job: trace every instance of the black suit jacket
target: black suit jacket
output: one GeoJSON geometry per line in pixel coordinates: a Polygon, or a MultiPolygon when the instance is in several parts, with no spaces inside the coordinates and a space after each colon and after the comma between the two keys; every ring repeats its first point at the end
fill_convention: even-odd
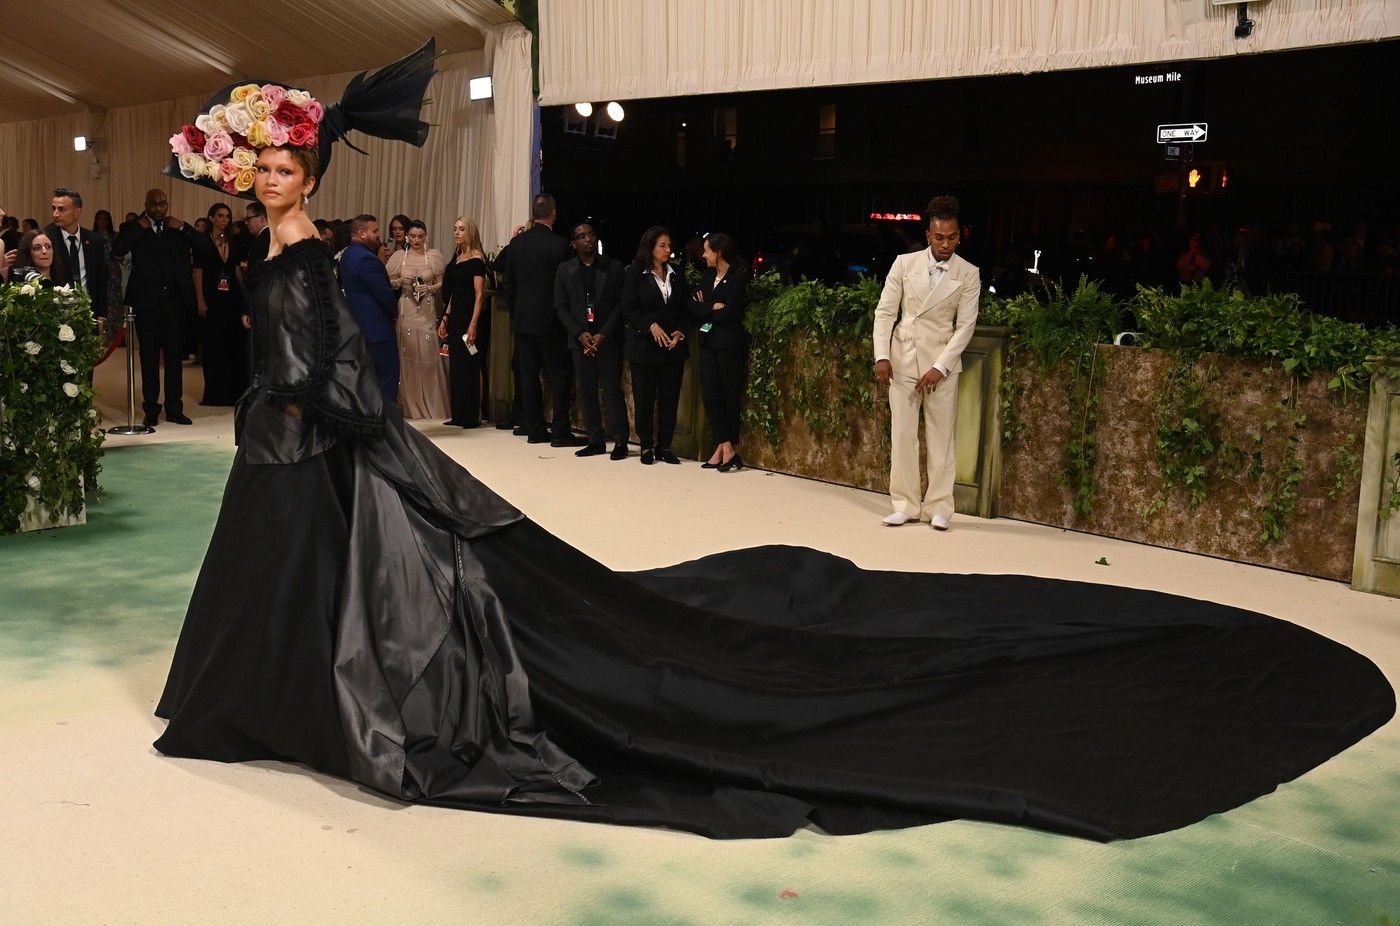
{"type": "Polygon", "coordinates": [[[557,330],[559,323],[554,307],[554,282],[558,267],[573,254],[566,242],[546,225],[536,224],[515,238],[510,243],[501,284],[501,293],[511,311],[513,332],[532,335],[545,335],[557,330]]]}
{"type": "Polygon", "coordinates": [[[622,305],[627,332],[624,354],[630,362],[656,364],[683,362],[689,355],[689,341],[683,341],[670,351],[657,345],[650,331],[652,323],[659,323],[666,332],[685,331],[692,326],[692,316],[688,304],[691,300],[691,292],[678,265],[674,265],[670,298],[666,299],[650,270],[641,268],[635,264],[628,265],[624,273],[622,305]]]}
{"type": "Polygon", "coordinates": [[[715,286],[716,270],[708,267],[702,276],[697,291],[702,297],[700,301],[692,300],[689,307],[701,324],[710,323],[711,331],[698,333],[701,348],[715,350],[748,347],[749,335],[743,324],[746,307],[745,295],[749,274],[732,267],[722,282],[715,286]],[[714,304],[721,304],[725,307],[714,312],[714,304]]]}
{"type": "MultiPolygon", "coordinates": [[[[100,318],[106,317],[108,306],[108,289],[109,277],[103,242],[90,230],[80,228],[78,234],[88,277],[86,289],[90,296],[94,316],[100,318]]],[[[66,270],[68,279],[78,282],[79,270],[75,267],[70,267],[66,233],[54,223],[43,230],[54,246],[54,262],[66,270]]]]}
{"type": "Polygon", "coordinates": [[[556,314],[568,333],[570,346],[581,349],[578,338],[583,331],[604,335],[605,343],[615,341],[620,337],[622,313],[620,306],[624,267],[618,260],[599,254],[592,268],[585,268],[577,258],[560,265],[556,273],[554,288],[554,306],[556,314]],[[585,272],[594,272],[596,276],[594,294],[594,321],[589,323],[584,281],[585,272]]]}
{"type": "Polygon", "coordinates": [[[192,253],[195,233],[190,225],[184,224],[177,230],[166,226],[158,236],[153,228],[143,228],[136,219],[122,224],[113,251],[118,258],[131,253],[132,263],[126,291],[126,300],[137,312],[164,311],[167,306],[178,306],[192,311],[196,304],[193,286],[192,253]]]}

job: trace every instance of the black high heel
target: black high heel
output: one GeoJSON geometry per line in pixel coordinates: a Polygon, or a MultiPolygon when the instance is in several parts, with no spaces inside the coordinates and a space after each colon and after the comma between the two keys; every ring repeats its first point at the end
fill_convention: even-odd
{"type": "Polygon", "coordinates": [[[734,456],[730,458],[730,460],[720,464],[716,467],[719,473],[725,473],[743,468],[744,464],[740,455],[736,452],[734,456]]]}

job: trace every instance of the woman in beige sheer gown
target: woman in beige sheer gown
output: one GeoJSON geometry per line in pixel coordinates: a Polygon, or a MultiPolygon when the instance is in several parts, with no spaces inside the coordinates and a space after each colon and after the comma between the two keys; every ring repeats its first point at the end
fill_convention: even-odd
{"type": "Polygon", "coordinates": [[[445,260],[439,251],[426,248],[426,228],[422,222],[413,219],[408,226],[409,249],[397,251],[390,256],[386,267],[391,283],[400,294],[397,329],[401,363],[399,402],[407,419],[444,419],[449,413],[449,401],[439,342],[440,298],[445,260]]]}

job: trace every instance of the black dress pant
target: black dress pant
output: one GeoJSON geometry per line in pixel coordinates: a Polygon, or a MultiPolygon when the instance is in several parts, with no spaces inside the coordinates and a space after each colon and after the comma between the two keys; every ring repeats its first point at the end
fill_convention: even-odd
{"type": "Polygon", "coordinates": [[[617,444],[626,444],[628,440],[628,424],[625,400],[621,384],[623,358],[620,343],[606,341],[593,357],[585,356],[581,346],[570,346],[581,393],[581,402],[588,443],[592,445],[602,445],[608,436],[617,444]],[[599,390],[601,386],[603,408],[600,409],[599,390]],[[604,409],[606,413],[606,432],[604,428],[603,414],[604,409]]]}
{"type": "Polygon", "coordinates": [[[570,436],[569,421],[573,367],[562,324],[554,328],[547,335],[536,335],[517,332],[516,337],[522,401],[522,424],[529,436],[550,436],[557,439],[570,436]],[[545,428],[541,373],[547,373],[550,381],[552,411],[552,426],[545,428]]]}
{"type": "Polygon", "coordinates": [[[641,449],[670,449],[676,425],[678,406],[685,366],[684,359],[673,363],[655,364],[634,362],[630,364],[635,418],[635,425],[641,449]],[[656,420],[654,431],[653,416],[656,420]]]}
{"type": "Polygon", "coordinates": [[[741,406],[748,364],[748,352],[746,347],[712,350],[701,347],[699,368],[702,397],[715,443],[737,443],[739,439],[741,406]]]}
{"type": "Polygon", "coordinates": [[[161,373],[164,366],[164,406],[167,416],[183,414],[183,393],[182,370],[185,307],[177,300],[171,300],[166,303],[136,307],[134,317],[141,367],[143,407],[147,415],[157,415],[161,409],[161,373]]]}
{"type": "Polygon", "coordinates": [[[462,321],[454,323],[457,313],[453,312],[448,317],[448,334],[450,419],[466,427],[478,427],[483,417],[488,417],[489,405],[488,362],[490,343],[490,331],[485,312],[478,326],[475,356],[469,352],[462,337],[466,332],[471,316],[467,312],[462,321]]]}

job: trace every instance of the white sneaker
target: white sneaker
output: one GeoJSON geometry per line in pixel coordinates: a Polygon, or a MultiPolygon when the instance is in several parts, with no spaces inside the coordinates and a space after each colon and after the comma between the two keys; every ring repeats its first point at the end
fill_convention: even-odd
{"type": "Polygon", "coordinates": [[[892,527],[901,526],[912,520],[908,515],[901,511],[896,511],[882,519],[883,525],[892,527]]]}
{"type": "Polygon", "coordinates": [[[932,516],[930,523],[933,529],[939,531],[945,531],[949,530],[949,518],[941,514],[932,516]]]}

